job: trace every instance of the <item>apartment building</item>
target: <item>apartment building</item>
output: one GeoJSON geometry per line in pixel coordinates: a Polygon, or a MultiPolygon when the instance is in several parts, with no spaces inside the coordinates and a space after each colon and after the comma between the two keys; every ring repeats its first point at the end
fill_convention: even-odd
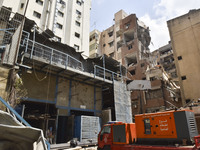
{"type": "Polygon", "coordinates": [[[199,77],[200,71],[200,58],[199,60],[200,52],[200,45],[199,47],[200,39],[200,9],[196,10],[194,10],[188,11],[190,12],[186,14],[170,20],[167,22],[171,40],[172,46],[172,48],[174,52],[174,58],[178,76],[179,82],[181,89],[181,93],[182,101],[183,105],[192,101],[197,101],[200,97],[200,91],[199,93],[200,85],[198,84],[200,81],[200,75],[199,77]]]}
{"type": "Polygon", "coordinates": [[[169,40],[169,43],[152,52],[151,55],[151,61],[152,65],[156,66],[157,65],[161,65],[163,67],[164,71],[166,71],[171,78],[178,83],[178,78],[176,70],[175,62],[174,60],[174,56],[171,43],[169,40]]]}
{"type": "MultiPolygon", "coordinates": [[[[171,84],[165,82],[162,77],[163,73],[159,68],[151,68],[151,62],[150,51],[148,47],[150,43],[151,39],[149,29],[142,21],[138,20],[136,14],[132,14],[128,15],[122,10],[118,11],[120,12],[115,13],[114,18],[115,23],[112,26],[101,32],[100,42],[98,47],[100,51],[98,51],[97,55],[105,54],[109,57],[114,59],[121,63],[127,70],[127,83],[133,80],[138,80],[138,86],[142,86],[143,80],[150,80],[152,88],[147,90],[134,90],[131,92],[132,112],[134,114],[149,112],[153,112],[162,111],[176,107],[180,107],[180,100],[174,96],[178,93],[174,93],[174,95],[170,94],[169,90],[167,90],[168,84],[171,84]]],[[[168,61],[163,58],[165,52],[172,50],[164,47],[161,53],[159,53],[159,61],[168,61]]],[[[170,87],[171,89],[175,91],[174,87],[170,87]]],[[[168,64],[169,66],[172,64],[168,64]]]]}
{"type": "Polygon", "coordinates": [[[89,52],[90,50],[89,54],[90,58],[94,58],[100,56],[101,54],[100,55],[99,44],[101,32],[97,30],[92,30],[94,31],[90,32],[90,43],[89,52]]]}
{"type": "Polygon", "coordinates": [[[69,0],[71,1],[65,0],[28,0],[4,0],[2,5],[10,9],[14,12],[19,12],[17,13],[24,14],[28,18],[35,21],[38,27],[40,32],[47,31],[49,30],[53,32],[55,36],[53,39],[60,42],[68,45],[75,48],[77,52],[82,52],[82,56],[89,57],[89,36],[90,18],[91,0],[69,0]],[[27,10],[25,9],[27,5],[27,10]]]}

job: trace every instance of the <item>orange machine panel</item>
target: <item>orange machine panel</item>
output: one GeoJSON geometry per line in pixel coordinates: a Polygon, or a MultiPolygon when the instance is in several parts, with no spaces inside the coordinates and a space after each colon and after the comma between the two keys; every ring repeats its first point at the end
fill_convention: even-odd
{"type": "Polygon", "coordinates": [[[167,111],[169,112],[151,113],[147,114],[135,115],[136,130],[137,136],[138,139],[145,138],[156,138],[160,139],[161,138],[169,138],[174,139],[172,138],[177,138],[177,135],[176,130],[174,117],[173,112],[175,111],[167,111]]]}
{"type": "Polygon", "coordinates": [[[132,144],[136,139],[136,133],[135,124],[133,123],[124,123],[120,124],[114,124],[112,125],[113,139],[113,144],[132,144]]]}

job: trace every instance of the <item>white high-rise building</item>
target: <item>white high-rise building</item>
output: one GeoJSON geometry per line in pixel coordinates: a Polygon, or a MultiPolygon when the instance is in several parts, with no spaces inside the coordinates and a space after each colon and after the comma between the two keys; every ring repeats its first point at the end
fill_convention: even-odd
{"type": "Polygon", "coordinates": [[[90,18],[91,0],[28,0],[14,0],[4,0],[3,2],[3,6],[11,8],[13,12],[17,12],[23,15],[28,1],[27,11],[26,12],[26,17],[30,19],[35,21],[38,27],[44,31],[47,29],[49,29],[54,32],[55,35],[57,40],[63,43],[73,47],[79,52],[83,52],[83,56],[89,56],[89,46],[90,18]]]}

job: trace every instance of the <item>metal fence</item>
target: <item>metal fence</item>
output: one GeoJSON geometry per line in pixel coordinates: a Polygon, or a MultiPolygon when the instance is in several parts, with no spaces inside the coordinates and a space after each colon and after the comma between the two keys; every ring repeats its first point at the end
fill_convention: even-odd
{"type": "Polygon", "coordinates": [[[10,9],[3,7],[1,7],[0,10],[0,29],[7,28],[14,28],[16,29],[21,23],[24,17],[23,16],[23,15],[16,13],[12,12],[10,9]]]}
{"type": "Polygon", "coordinates": [[[33,57],[38,58],[41,60],[51,64],[60,65],[65,66],[65,68],[70,67],[78,70],[83,71],[83,67],[82,62],[65,53],[52,48],[39,43],[28,39],[26,40],[25,38],[25,42],[27,42],[27,46],[25,52],[25,53],[29,54],[31,59],[33,59],[33,57]]]}
{"type": "Polygon", "coordinates": [[[107,69],[99,66],[97,65],[95,65],[94,68],[94,77],[98,76],[99,77],[103,78],[105,81],[105,79],[113,81],[116,80],[121,80],[122,79],[122,75],[121,75],[117,73],[107,69]]]}

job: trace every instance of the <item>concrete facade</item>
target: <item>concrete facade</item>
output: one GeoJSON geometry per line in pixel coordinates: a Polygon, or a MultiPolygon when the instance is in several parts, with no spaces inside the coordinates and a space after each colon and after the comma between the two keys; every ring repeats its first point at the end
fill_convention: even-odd
{"type": "MultiPolygon", "coordinates": [[[[90,18],[91,0],[84,1],[78,0],[69,1],[67,0],[63,0],[59,1],[55,0],[29,0],[28,7],[27,5],[26,17],[32,20],[34,20],[39,28],[39,31],[42,32],[46,30],[47,29],[52,30],[55,35],[55,36],[54,40],[70,45],[70,46],[75,48],[78,52],[83,52],[83,55],[87,57],[89,56],[89,38],[90,18]]],[[[25,8],[26,8],[27,0],[8,0],[10,1],[4,0],[3,2],[3,6],[11,8],[13,12],[17,12],[21,14],[24,14],[25,8]]]]}
{"type": "Polygon", "coordinates": [[[99,44],[101,32],[97,30],[92,30],[94,31],[90,32],[90,46],[89,50],[90,50],[89,54],[90,58],[94,58],[100,56],[101,54],[100,53],[99,44]]]}
{"type": "Polygon", "coordinates": [[[151,64],[154,65],[161,65],[165,71],[169,74],[172,79],[173,77],[173,80],[178,82],[178,78],[177,74],[176,69],[174,58],[171,42],[169,42],[169,44],[163,46],[156,50],[151,53],[151,64]]]}
{"type": "Polygon", "coordinates": [[[175,65],[176,65],[178,76],[181,89],[181,93],[182,101],[183,105],[193,100],[197,100],[200,96],[199,89],[200,87],[198,83],[200,82],[200,67],[199,69],[200,62],[199,58],[200,54],[200,45],[199,47],[200,39],[200,11],[199,9],[197,10],[192,10],[188,13],[184,15],[168,21],[167,23],[168,25],[171,41],[174,52],[175,65]]]}
{"type": "MultiPolygon", "coordinates": [[[[136,14],[127,15],[123,10],[116,13],[114,18],[115,22],[112,26],[101,32],[99,48],[102,54],[105,54],[121,63],[127,70],[127,79],[128,79],[127,83],[132,80],[150,80],[152,89],[148,90],[139,91],[139,90],[132,91],[131,95],[132,105],[132,111],[133,115],[138,113],[153,112],[162,111],[173,108],[173,106],[180,107],[180,101],[175,101],[166,88],[166,83],[162,78],[162,71],[158,69],[154,74],[152,71],[147,73],[147,70],[152,67],[149,46],[151,39],[149,29],[142,21],[138,20],[136,14]]],[[[159,57],[160,60],[160,54],[159,57]]]]}

